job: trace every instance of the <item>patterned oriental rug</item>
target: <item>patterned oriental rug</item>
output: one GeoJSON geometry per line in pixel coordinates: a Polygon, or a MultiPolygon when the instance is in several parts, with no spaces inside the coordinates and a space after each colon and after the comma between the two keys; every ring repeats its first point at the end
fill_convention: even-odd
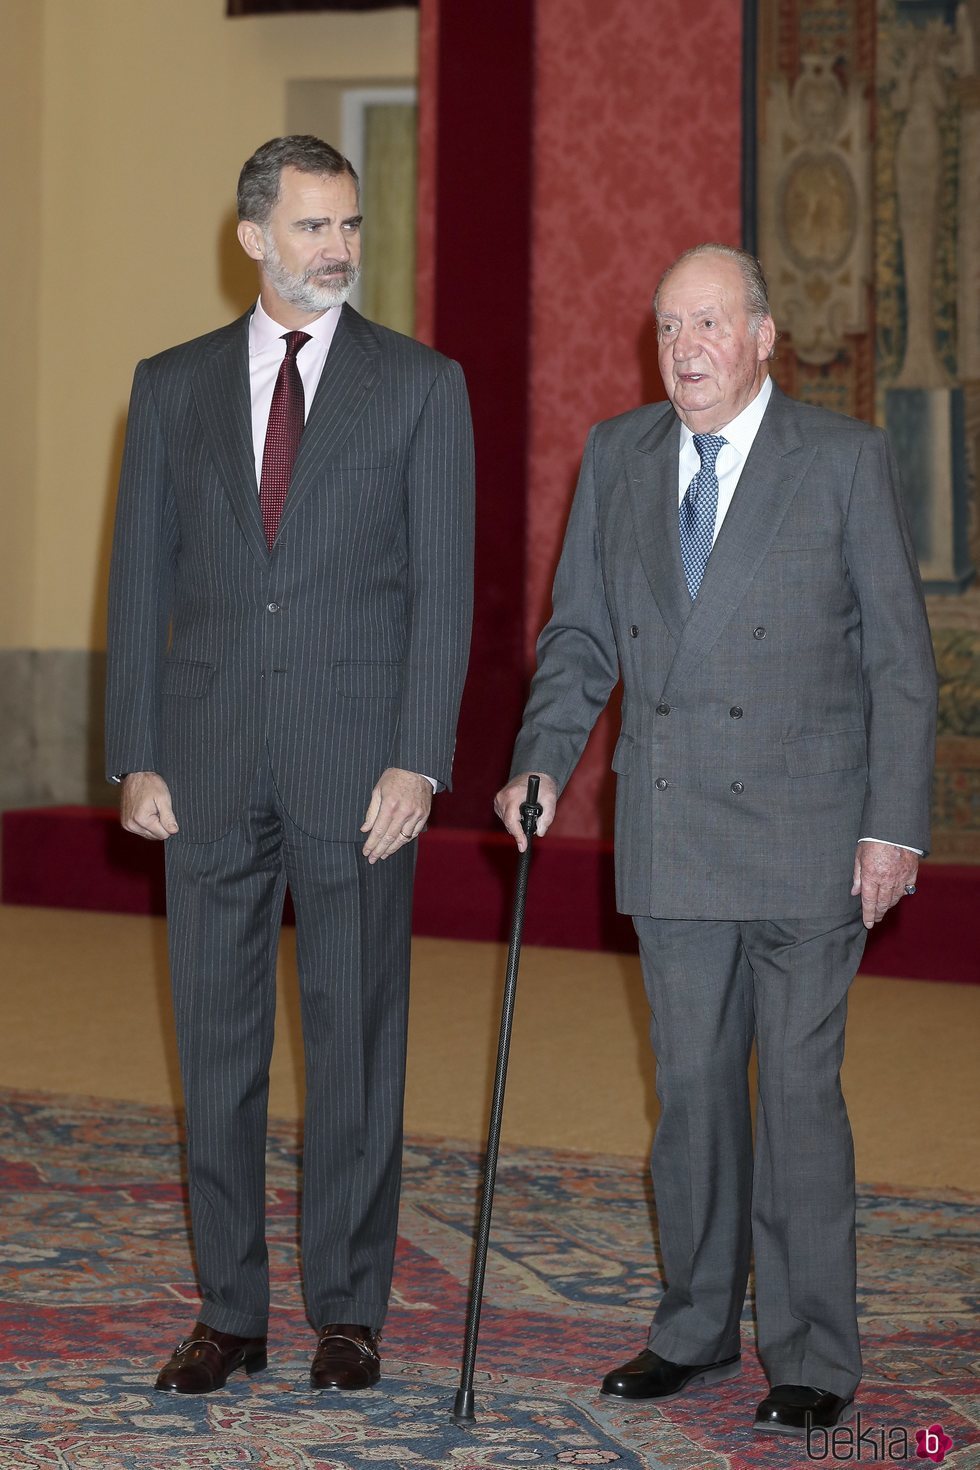
{"type": "Polygon", "coordinates": [[[150,1387],[158,1364],[195,1316],[196,1303],[186,1227],[179,1128],[171,1111],[109,1101],[4,1091],[0,1093],[0,1260],[0,1467],[4,1470],[351,1470],[444,1466],[465,1470],[532,1465],[662,1467],[666,1470],[759,1470],[820,1462],[940,1463],[916,1456],[916,1432],[941,1426],[955,1470],[980,1465],[975,1393],[978,1344],[970,1341],[971,1201],[964,1195],[863,1188],[859,1205],[859,1264],[866,1363],[858,1420],[836,1444],[758,1437],[749,1426],[765,1383],[754,1352],[750,1304],[746,1312],[742,1377],[715,1389],[692,1391],[659,1409],[602,1398],[596,1391],[601,1373],[638,1351],[659,1289],[646,1177],[639,1161],[503,1147],[475,1385],[477,1424],[464,1431],[450,1421],[459,1370],[479,1176],[479,1154],[444,1140],[409,1140],[393,1305],[385,1335],[383,1383],[365,1394],[315,1397],[306,1386],[313,1336],[305,1322],[297,1281],[298,1139],[292,1125],[272,1125],[268,1172],[269,1237],[274,1298],[269,1371],[252,1379],[237,1373],[222,1392],[195,1399],[158,1395],[150,1387]]]}

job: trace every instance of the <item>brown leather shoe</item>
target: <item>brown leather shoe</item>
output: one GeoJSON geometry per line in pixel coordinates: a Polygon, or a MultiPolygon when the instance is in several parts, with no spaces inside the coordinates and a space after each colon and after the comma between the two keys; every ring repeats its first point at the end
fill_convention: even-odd
{"type": "Polygon", "coordinates": [[[160,1391],[187,1394],[204,1394],[223,1388],[231,1372],[243,1367],[249,1375],[267,1368],[267,1341],[265,1337],[245,1338],[222,1332],[198,1321],[189,1337],[180,1342],[157,1377],[155,1388],[160,1391]]]}
{"type": "Polygon", "coordinates": [[[357,1390],[374,1386],[380,1379],[380,1356],[378,1350],[380,1334],[362,1325],[337,1323],[323,1326],[311,1367],[311,1386],[315,1389],[357,1390]]]}

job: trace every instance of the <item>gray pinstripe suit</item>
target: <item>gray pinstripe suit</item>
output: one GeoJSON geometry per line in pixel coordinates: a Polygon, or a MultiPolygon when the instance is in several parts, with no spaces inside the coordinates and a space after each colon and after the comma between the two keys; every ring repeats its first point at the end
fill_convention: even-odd
{"type": "Polygon", "coordinates": [[[448,786],[469,637],[472,576],[473,463],[468,404],[459,365],[344,308],[310,409],[274,549],[267,548],[259,511],[252,446],[247,351],[249,317],[141,363],[136,372],[118,504],[110,588],[107,771],[158,771],[170,788],[180,832],[167,842],[168,911],[174,1000],[187,1111],[191,1207],[205,1323],[245,1337],[265,1333],[269,1274],[264,1239],[264,1126],[273,1025],[275,952],[286,881],[296,910],[307,1085],[303,1225],[304,1279],[310,1320],[381,1324],[387,1306],[397,1212],[413,853],[409,847],[371,868],[360,854],[360,826],[372,787],[387,766],[422,772],[448,786]]]}
{"type": "Polygon", "coordinates": [[[537,668],[511,770],[547,772],[564,786],[619,675],[624,683],[622,729],[612,764],[618,775],[615,847],[618,907],[635,918],[651,1008],[662,1112],[652,1161],[667,1285],[649,1345],[675,1364],[712,1363],[735,1353],[751,1245],[755,1245],[760,1349],[772,1383],[812,1385],[849,1397],[861,1375],[854,1300],[853,1155],[839,1080],[847,990],[864,946],[859,905],[849,894],[856,842],[862,836],[926,850],[936,701],[935,663],[888,440],[875,428],[793,401],[774,389],[693,604],[685,586],[678,539],[679,422],[670,403],[647,406],[597,426],[590,435],[555,584],[553,617],[539,639],[537,668]],[[753,1167],[746,1068],[754,1036],[760,1058],[760,1099],[753,1167]]]}

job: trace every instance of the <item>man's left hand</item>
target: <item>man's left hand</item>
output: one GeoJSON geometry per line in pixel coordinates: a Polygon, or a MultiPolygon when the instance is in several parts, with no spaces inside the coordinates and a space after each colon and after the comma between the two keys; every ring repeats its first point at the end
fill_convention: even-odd
{"type": "Polygon", "coordinates": [[[418,837],[424,829],[431,805],[433,792],[431,783],[425,776],[398,768],[387,768],[372,791],[365,818],[360,830],[369,834],[362,850],[371,865],[390,856],[418,837]]]}
{"type": "Polygon", "coordinates": [[[918,866],[918,854],[907,849],[878,841],[866,841],[857,843],[851,896],[861,895],[863,923],[869,931],[905,894],[906,885],[915,883],[918,866]]]}

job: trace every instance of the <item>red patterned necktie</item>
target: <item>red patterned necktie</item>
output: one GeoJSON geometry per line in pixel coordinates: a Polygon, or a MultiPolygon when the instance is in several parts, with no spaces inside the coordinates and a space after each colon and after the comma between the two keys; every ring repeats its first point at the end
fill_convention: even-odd
{"type": "Polygon", "coordinates": [[[311,337],[303,331],[293,331],[285,334],[286,352],[278,374],[272,398],[264,446],[260,483],[259,502],[266,537],[271,550],[275,540],[305,422],[305,396],[296,358],[298,352],[311,337]]]}

